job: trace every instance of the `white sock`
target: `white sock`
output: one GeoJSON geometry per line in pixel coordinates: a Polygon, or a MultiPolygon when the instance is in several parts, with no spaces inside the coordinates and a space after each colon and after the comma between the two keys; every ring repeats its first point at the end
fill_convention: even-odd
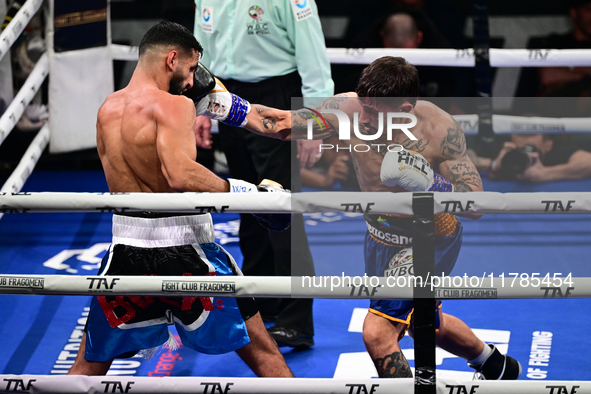
{"type": "Polygon", "coordinates": [[[490,356],[493,352],[493,349],[487,344],[485,344],[482,352],[479,356],[472,360],[468,360],[468,363],[473,364],[483,364],[490,356]]]}

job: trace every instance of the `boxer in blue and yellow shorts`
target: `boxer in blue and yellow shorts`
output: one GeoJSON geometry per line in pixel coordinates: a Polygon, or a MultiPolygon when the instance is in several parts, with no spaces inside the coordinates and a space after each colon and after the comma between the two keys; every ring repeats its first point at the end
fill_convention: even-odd
{"type": "MultiPolygon", "coordinates": [[[[394,215],[365,215],[368,231],[365,237],[364,247],[365,267],[367,276],[407,276],[414,275],[412,259],[412,241],[411,234],[412,216],[394,215]]],[[[463,226],[454,215],[449,214],[435,215],[435,276],[449,275],[458,257],[461,245],[463,226]]],[[[399,340],[404,336],[412,320],[413,302],[409,300],[389,300],[371,299],[369,312],[395,322],[403,323],[407,326],[400,334],[399,340]]],[[[439,314],[437,314],[436,323],[436,328],[439,329],[439,314]]],[[[438,303],[438,310],[442,305],[438,303]]]]}

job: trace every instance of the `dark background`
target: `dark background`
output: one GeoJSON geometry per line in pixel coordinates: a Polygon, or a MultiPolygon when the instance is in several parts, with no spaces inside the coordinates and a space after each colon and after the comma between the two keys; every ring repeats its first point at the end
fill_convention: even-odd
{"type": "MultiPolygon", "coordinates": [[[[120,1],[112,0],[111,5],[111,17],[114,43],[129,45],[138,45],[138,37],[154,23],[161,19],[166,19],[177,22],[193,31],[194,19],[194,0],[137,0],[120,1]],[[124,31],[128,25],[138,26],[135,38],[116,36],[117,26],[124,31]]],[[[335,18],[345,20],[346,27],[340,36],[326,35],[326,47],[353,47],[359,36],[381,18],[389,8],[393,6],[394,1],[370,0],[359,1],[355,0],[316,0],[323,25],[329,20],[335,18]]],[[[450,43],[452,47],[459,48],[471,47],[472,39],[466,36],[466,24],[472,13],[472,2],[468,0],[426,0],[424,11],[450,43]]],[[[490,17],[501,16],[568,16],[568,0],[529,1],[523,0],[488,0],[490,17]]],[[[51,155],[46,150],[35,169],[43,170],[101,169],[96,151],[92,149],[72,153],[51,155]]],[[[12,172],[36,133],[24,133],[15,128],[0,147],[0,180],[5,180],[12,172]]],[[[358,74],[363,66],[333,65],[332,70],[337,92],[352,90],[358,74]]],[[[437,67],[429,67],[444,72],[453,72],[459,74],[458,83],[463,87],[461,95],[470,97],[475,94],[473,69],[465,69],[453,71],[449,68],[437,67]]],[[[132,62],[114,61],[116,90],[124,87],[134,66],[132,62]]],[[[507,38],[491,36],[491,47],[507,47],[507,38]]],[[[200,157],[208,164],[211,160],[211,152],[200,151],[200,157]]]]}

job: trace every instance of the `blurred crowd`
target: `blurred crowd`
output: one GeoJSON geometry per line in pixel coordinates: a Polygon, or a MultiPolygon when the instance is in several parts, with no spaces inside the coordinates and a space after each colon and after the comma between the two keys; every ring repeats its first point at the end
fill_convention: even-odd
{"type": "MultiPolygon", "coordinates": [[[[326,46],[361,48],[468,48],[472,46],[471,15],[471,1],[429,0],[367,0],[362,5],[347,0],[335,11],[333,1],[316,0],[326,46]],[[338,17],[339,13],[347,15],[345,19],[338,17]]],[[[584,134],[541,134],[525,136],[507,135],[496,137],[494,155],[477,151],[476,137],[468,137],[469,154],[479,169],[491,179],[511,179],[529,182],[542,182],[566,179],[584,179],[590,177],[591,137],[584,134]]],[[[569,0],[545,3],[528,15],[526,2],[514,2],[521,35],[514,35],[509,27],[503,36],[494,28],[492,20],[510,9],[508,1],[488,5],[492,11],[490,46],[503,48],[524,47],[531,49],[591,49],[591,0],[569,0]],[[539,27],[540,18],[547,18],[548,24],[539,27]],[[512,40],[526,45],[511,45],[512,40]]],[[[548,111],[548,105],[503,108],[494,112],[521,116],[586,117],[590,115],[591,67],[520,68],[511,89],[504,91],[506,96],[537,98],[575,97],[580,99],[577,104],[560,106],[548,111]]],[[[21,87],[45,48],[43,19],[41,11],[32,20],[12,48],[10,54],[0,64],[0,115],[5,111],[11,100],[21,87]]],[[[471,68],[417,66],[420,78],[420,95],[422,99],[462,97],[473,97],[477,95],[474,72],[471,68]]],[[[347,153],[342,152],[324,155],[311,167],[302,169],[302,186],[322,189],[355,188],[356,182],[352,163],[347,153]]],[[[190,0],[174,2],[150,0],[151,7],[140,7],[139,1],[116,1],[112,2],[112,20],[129,19],[134,13],[139,18],[176,20],[192,30],[194,26],[188,15],[192,15],[194,3],[190,0]]],[[[37,131],[47,120],[47,88],[39,92],[15,128],[20,131],[37,131]]],[[[336,93],[354,90],[364,65],[330,65],[336,93]]],[[[207,166],[220,172],[227,171],[224,155],[217,149],[218,137],[214,134],[212,151],[201,151],[200,159],[207,166]]],[[[0,0],[0,17],[5,29],[25,0],[0,0]]],[[[473,109],[449,101],[446,110],[453,114],[475,113],[473,109]]],[[[115,62],[115,86],[121,88],[127,83],[121,71],[121,62],[115,62]]],[[[498,70],[493,69],[493,85],[502,77],[498,70]]]]}

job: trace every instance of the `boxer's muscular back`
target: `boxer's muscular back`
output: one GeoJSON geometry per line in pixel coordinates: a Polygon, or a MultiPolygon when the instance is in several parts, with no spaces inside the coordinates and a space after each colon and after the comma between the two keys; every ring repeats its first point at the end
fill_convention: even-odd
{"type": "Polygon", "coordinates": [[[173,192],[162,172],[162,164],[158,155],[156,139],[157,135],[158,119],[166,110],[166,106],[171,99],[168,93],[152,89],[133,89],[125,88],[109,96],[99,110],[97,124],[97,146],[110,192],[173,192]]]}

